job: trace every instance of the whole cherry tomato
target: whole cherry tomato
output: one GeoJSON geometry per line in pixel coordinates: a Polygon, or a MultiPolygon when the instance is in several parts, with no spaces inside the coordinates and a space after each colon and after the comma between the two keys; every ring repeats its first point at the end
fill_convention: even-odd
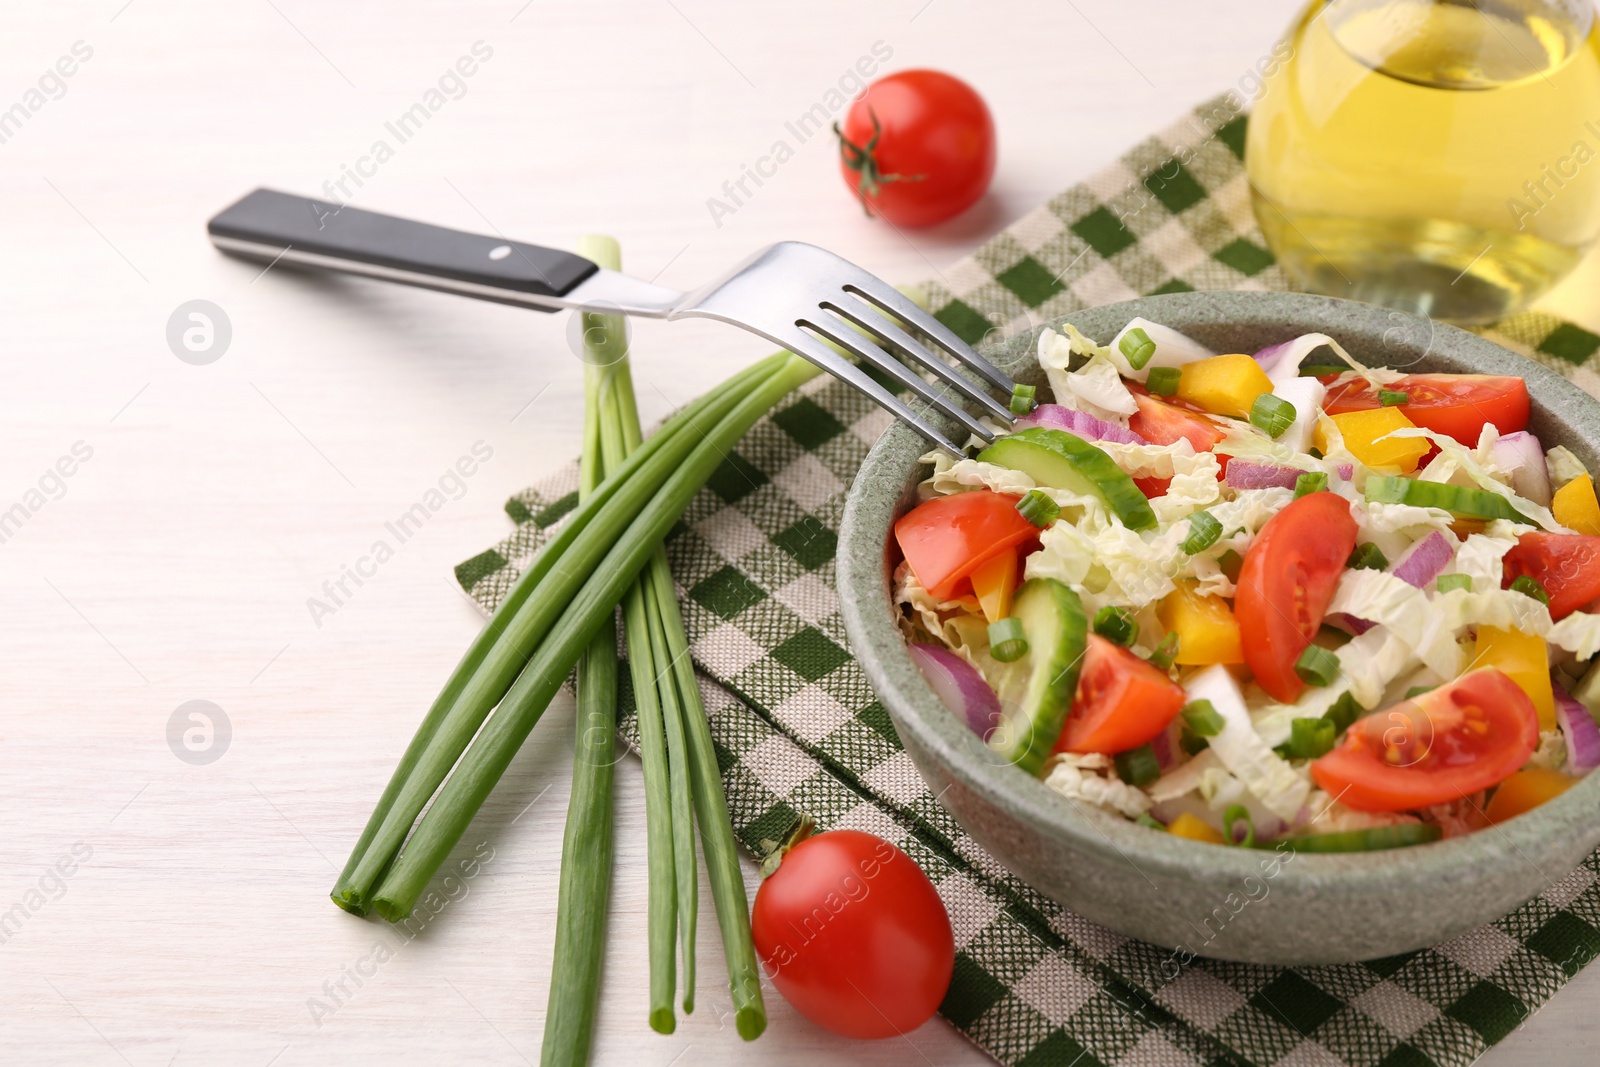
{"type": "Polygon", "coordinates": [[[899,226],[927,226],[956,216],[976,202],[988,188],[997,161],[993,118],[981,97],[967,83],[939,71],[910,69],[877,80],[853,102],[842,128],[836,125],[841,151],[841,174],[870,214],[877,213],[899,226]]]}
{"type": "Polygon", "coordinates": [[[945,907],[929,879],[905,852],[876,836],[861,831],[839,830],[806,837],[791,845],[757,892],[752,915],[752,934],[764,971],[787,1001],[811,1021],[835,1033],[854,1038],[887,1038],[915,1030],[936,1011],[948,988],[954,965],[953,934],[945,907]]]}

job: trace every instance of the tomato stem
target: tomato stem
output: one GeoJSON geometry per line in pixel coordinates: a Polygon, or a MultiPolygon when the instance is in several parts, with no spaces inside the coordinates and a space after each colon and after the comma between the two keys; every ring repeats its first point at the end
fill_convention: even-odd
{"type": "Polygon", "coordinates": [[[764,838],[760,843],[764,852],[759,871],[763,878],[770,877],[778,868],[784,856],[801,842],[810,836],[815,828],[815,821],[810,815],[801,815],[797,821],[785,835],[781,842],[764,838]]]}
{"type": "Polygon", "coordinates": [[[845,136],[838,121],[832,125],[840,144],[841,159],[846,167],[860,175],[857,186],[858,196],[868,217],[873,215],[869,198],[876,197],[880,192],[883,184],[899,181],[920,181],[926,178],[926,174],[905,175],[882,172],[875,153],[882,132],[880,122],[869,105],[867,111],[872,123],[872,135],[864,146],[855,144],[845,136]]]}

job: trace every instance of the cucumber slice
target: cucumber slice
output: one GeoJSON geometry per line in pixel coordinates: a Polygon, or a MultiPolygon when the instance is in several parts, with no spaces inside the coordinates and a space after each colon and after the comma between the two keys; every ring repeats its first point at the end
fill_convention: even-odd
{"type": "Polygon", "coordinates": [[[1083,439],[1064,431],[1040,427],[1030,427],[1001,438],[978,455],[978,460],[1021,471],[1031,477],[1037,484],[1098,496],[1125,526],[1134,530],[1154,528],[1158,522],[1148,500],[1131,479],[1105,452],[1083,439]]]}
{"type": "Polygon", "coordinates": [[[1487,490],[1445,483],[1426,481],[1397,476],[1375,476],[1368,479],[1365,489],[1365,497],[1368,502],[1392,503],[1444,509],[1462,517],[1489,520],[1500,518],[1533,526],[1533,521],[1517,511],[1505,497],[1487,490]]]}
{"type": "Polygon", "coordinates": [[[1023,584],[1013,603],[1013,615],[1021,622],[1028,641],[1027,683],[1019,701],[1003,700],[1000,723],[990,737],[989,745],[1011,762],[1031,774],[1039,774],[1063,728],[1075,694],[1080,668],[1087,648],[1088,620],[1079,596],[1071,588],[1052,578],[1034,578],[1023,584]]]}
{"type": "Polygon", "coordinates": [[[1439,826],[1423,823],[1404,823],[1349,831],[1314,834],[1294,835],[1269,842],[1256,842],[1255,848],[1272,849],[1287,843],[1295,852],[1314,852],[1319,853],[1377,851],[1423,844],[1437,840],[1443,835],[1439,826]]]}

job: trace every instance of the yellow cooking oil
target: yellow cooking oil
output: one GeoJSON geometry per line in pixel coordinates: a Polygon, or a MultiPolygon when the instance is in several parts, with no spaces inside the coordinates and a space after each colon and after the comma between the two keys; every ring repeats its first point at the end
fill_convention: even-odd
{"type": "Polygon", "coordinates": [[[1572,269],[1600,232],[1600,48],[1592,1],[1547,4],[1538,0],[1336,0],[1313,3],[1291,31],[1292,57],[1269,79],[1249,122],[1246,160],[1256,217],[1286,272],[1298,287],[1465,323],[1488,322],[1522,309],[1572,269]]]}

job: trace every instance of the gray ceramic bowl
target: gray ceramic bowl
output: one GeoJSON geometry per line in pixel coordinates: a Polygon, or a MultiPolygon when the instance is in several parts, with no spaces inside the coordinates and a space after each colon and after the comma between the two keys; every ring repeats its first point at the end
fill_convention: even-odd
{"type": "MultiPolygon", "coordinates": [[[[986,746],[938,700],[906,652],[888,595],[890,525],[908,506],[925,469],[917,462],[928,446],[911,430],[897,423],[875,444],[855,481],[843,518],[837,570],[845,621],[853,647],[925,781],[970,834],[1020,878],[1078,913],[1124,934],[1201,955],[1263,963],[1315,963],[1377,958],[1434,944],[1499,917],[1558,881],[1600,843],[1600,774],[1591,775],[1556,800],[1494,829],[1423,846],[1374,854],[1300,855],[1272,866],[1269,853],[1201,844],[1149,830],[1070,801],[1010,765],[997,765],[986,746]]],[[[1594,469],[1600,469],[1600,405],[1557,374],[1468,332],[1370,305],[1300,294],[1219,292],[1157,296],[1074,313],[1064,319],[1103,344],[1136,315],[1179,329],[1219,352],[1250,352],[1304,333],[1324,332],[1369,363],[1424,370],[1514,375],[1526,379],[1535,405],[1531,428],[1547,446],[1564,443],[1594,469]]],[[[1024,383],[1046,384],[1034,358],[1037,330],[990,350],[989,357],[1024,383]]]]}

